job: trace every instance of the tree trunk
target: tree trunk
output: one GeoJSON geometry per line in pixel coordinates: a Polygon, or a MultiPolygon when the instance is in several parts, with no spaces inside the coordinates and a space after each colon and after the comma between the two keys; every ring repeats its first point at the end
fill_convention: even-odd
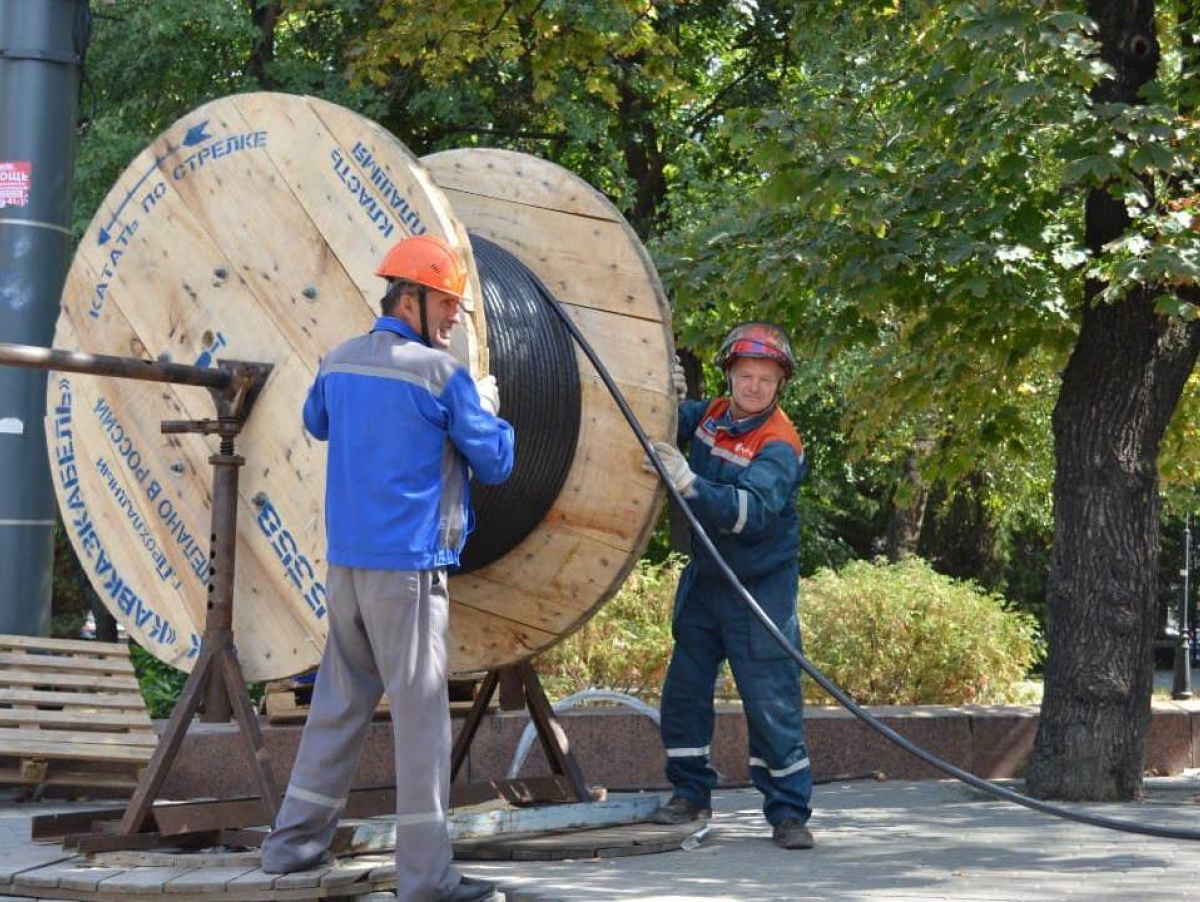
{"type": "Polygon", "coordinates": [[[889,561],[894,563],[917,554],[930,493],[930,488],[921,470],[921,465],[933,448],[933,440],[924,435],[919,435],[906,455],[902,479],[893,495],[890,514],[885,534],[885,553],[889,561]]]}
{"type": "MultiPolygon", "coordinates": [[[[1159,537],[1157,460],[1161,439],[1200,349],[1198,325],[1162,317],[1154,311],[1155,286],[1144,286],[1112,305],[1094,302],[1103,285],[1089,283],[1079,338],[1066,368],[1054,414],[1056,470],[1054,493],[1055,542],[1047,595],[1049,651],[1040,724],[1028,773],[1029,791],[1040,797],[1124,801],[1140,796],[1153,673],[1151,653],[1157,613],[1156,587],[1159,537]]],[[[1159,55],[1152,2],[1091,1],[1089,11],[1099,25],[1103,59],[1114,67],[1117,76],[1095,90],[1096,100],[1138,103],[1140,88],[1155,77],[1159,55]]],[[[1087,243],[1095,253],[1129,226],[1124,204],[1101,189],[1091,191],[1086,206],[1087,243]]]]}
{"type": "Polygon", "coordinates": [[[275,27],[281,12],[281,4],[276,0],[246,0],[251,14],[251,20],[256,33],[247,66],[247,71],[262,90],[271,90],[275,86],[267,67],[275,60],[275,27]]]}
{"type": "Polygon", "coordinates": [[[1049,652],[1040,724],[1028,774],[1029,789],[1037,796],[1069,799],[1128,800],[1140,795],[1153,675],[1152,644],[1157,624],[1157,569],[1160,528],[1156,464],[1160,441],[1199,350],[1196,328],[1155,314],[1151,290],[1144,288],[1117,304],[1088,307],[1080,336],[1067,368],[1054,414],[1056,473],[1054,492],[1055,543],[1047,596],[1049,652]]]}

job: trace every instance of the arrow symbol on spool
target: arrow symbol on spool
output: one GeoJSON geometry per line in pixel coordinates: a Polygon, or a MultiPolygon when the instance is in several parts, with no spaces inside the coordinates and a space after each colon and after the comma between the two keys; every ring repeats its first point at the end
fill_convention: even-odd
{"type": "Polygon", "coordinates": [[[111,238],[111,231],[124,208],[148,177],[165,161],[185,147],[191,147],[208,140],[213,137],[205,132],[208,124],[207,119],[188,129],[181,144],[175,147],[168,146],[168,151],[163,155],[156,158],[153,164],[133,186],[127,193],[112,215],[107,225],[100,228],[98,234],[98,244],[104,246],[111,238]]]}
{"type": "Polygon", "coordinates": [[[205,120],[188,130],[183,141],[183,145],[188,147],[193,146],[209,139],[211,136],[205,133],[205,131],[209,120],[205,120]]]}

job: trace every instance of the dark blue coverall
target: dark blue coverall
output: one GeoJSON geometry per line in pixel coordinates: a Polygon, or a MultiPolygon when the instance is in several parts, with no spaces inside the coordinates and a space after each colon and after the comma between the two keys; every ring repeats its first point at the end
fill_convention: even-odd
{"type": "MultiPolygon", "coordinates": [[[[773,825],[788,817],[806,822],[811,814],[812,777],[805,737],[799,669],[738,598],[707,553],[693,537],[692,558],[682,574],[675,601],[673,621],[674,650],[666,676],[661,707],[661,735],[667,755],[666,774],[676,794],[707,807],[719,776],[709,763],[714,721],[714,688],[721,662],[728,659],[742,699],[748,726],[750,772],[755,786],[763,793],[765,818],[773,825]]],[[[696,476],[688,501],[719,551],[779,629],[799,648],[798,591],[798,519],[793,500],[808,469],[803,447],[789,420],[778,408],[736,423],[730,415],[728,398],[711,401],[684,401],[680,406],[678,443],[690,443],[689,463],[696,476]]]]}

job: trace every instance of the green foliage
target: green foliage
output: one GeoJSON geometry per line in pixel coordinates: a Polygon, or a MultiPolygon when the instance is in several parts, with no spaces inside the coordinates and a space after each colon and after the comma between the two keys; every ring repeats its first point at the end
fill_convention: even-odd
{"type": "Polygon", "coordinates": [[[896,8],[815,5],[793,41],[802,69],[785,85],[779,106],[748,107],[726,119],[726,136],[732,146],[750,149],[760,185],[701,229],[667,236],[661,247],[664,274],[682,314],[684,344],[711,344],[722,325],[753,312],[792,327],[803,353],[814,363],[843,369],[845,432],[852,456],[892,457],[919,425],[936,439],[936,449],[922,465],[928,479],[958,480],[982,465],[999,474],[1026,463],[1040,471],[1001,494],[1015,507],[1036,502],[1051,469],[1047,443],[1030,448],[1030,440],[1047,434],[1058,374],[1075,339],[1085,277],[1107,281],[1106,301],[1145,281],[1160,284],[1160,311],[1191,318],[1193,310],[1172,286],[1195,285],[1200,246],[1193,210],[1170,200],[1195,194],[1196,121],[1181,114],[1195,80],[1164,78],[1146,106],[1094,103],[1087,92],[1110,72],[1096,56],[1095,25],[1044,0],[980,0],[963,4],[915,3],[896,8]],[[1125,237],[1094,256],[1085,246],[1081,202],[1089,189],[1107,189],[1123,200],[1134,224],[1125,237]]]}
{"type": "MultiPolygon", "coordinates": [[[[152,719],[165,719],[170,717],[189,675],[157,659],[138,644],[131,642],[129,646],[132,661],[142,695],[152,719]]],[[[248,694],[252,703],[256,705],[260,702],[265,691],[266,683],[247,683],[248,694]]]]}
{"type": "Polygon", "coordinates": [[[74,231],[79,236],[125,166],[156,136],[189,111],[210,100],[231,94],[267,88],[321,96],[378,118],[382,109],[375,88],[350,86],[344,74],[348,32],[358,33],[357,20],[369,3],[341,0],[318,10],[284,13],[271,34],[271,54],[262,54],[261,39],[249,13],[254,4],[241,0],[117,0],[94,7],[93,37],[86,61],[87,80],[80,107],[88,122],[78,144],[75,184],[74,231]],[[253,62],[262,55],[266,81],[257,80],[250,74],[253,62]]]}
{"type": "MultiPolygon", "coordinates": [[[[579,172],[613,200],[644,236],[661,230],[670,220],[685,217],[693,199],[704,205],[711,186],[745,178],[745,167],[734,163],[717,129],[728,110],[773,97],[789,59],[788,27],[794,13],[791,4],[774,0],[745,5],[712,0],[678,3],[653,0],[576,0],[570,3],[535,0],[463,0],[450,4],[389,0],[363,12],[346,54],[355,84],[375,85],[388,99],[381,121],[419,152],[478,144],[532,152],[579,172]],[[691,198],[692,186],[699,187],[701,198],[691,198]]],[[[324,0],[309,0],[295,6],[304,12],[346,5],[324,0]]]]}
{"type": "MultiPolygon", "coordinates": [[[[838,571],[825,569],[801,583],[800,607],[805,651],[818,666],[862,704],[942,704],[997,703],[1020,700],[1018,684],[1042,657],[1034,617],[1011,610],[1001,598],[968,581],[953,580],[935,573],[924,561],[914,558],[896,565],[855,561],[838,571]]],[[[672,649],[670,630],[674,595],[684,560],[674,556],[661,563],[640,562],[617,596],[575,634],[539,658],[536,665],[552,696],[560,697],[587,687],[608,688],[643,696],[659,693],[672,649]]],[[[811,680],[804,680],[807,699],[823,704],[831,701],[811,680]]]]}
{"type": "MultiPolygon", "coordinates": [[[[1040,659],[1041,650],[1033,616],[1009,609],[1002,598],[985,592],[973,583],[943,577],[917,557],[895,564],[854,561],[839,572],[823,570],[801,585],[802,630],[806,652],[818,667],[861,704],[950,704],[1010,702],[1019,699],[1017,684],[1040,659]]],[[[824,691],[806,679],[805,695],[818,703],[830,702],[824,691]]]]}
{"type": "Polygon", "coordinates": [[[538,671],[550,694],[559,697],[586,687],[601,687],[639,695],[658,693],[661,686],[672,648],[671,625],[674,595],[683,562],[677,555],[659,563],[639,562],[617,595],[577,632],[537,659],[538,671]]]}
{"type": "Polygon", "coordinates": [[[50,636],[57,638],[78,639],[90,607],[84,591],[85,577],[72,549],[62,522],[58,520],[55,525],[54,544],[54,566],[52,574],[50,636]]]}
{"type": "Polygon", "coordinates": [[[152,718],[158,719],[169,718],[185,682],[187,678],[187,674],[159,660],[135,643],[130,643],[131,657],[142,695],[152,718]]]}

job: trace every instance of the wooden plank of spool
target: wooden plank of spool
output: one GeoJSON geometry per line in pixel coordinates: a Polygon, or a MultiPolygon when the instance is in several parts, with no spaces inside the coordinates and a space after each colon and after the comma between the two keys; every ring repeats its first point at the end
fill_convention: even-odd
{"type": "MultiPolygon", "coordinates": [[[[661,322],[664,316],[652,292],[647,292],[647,264],[633,235],[623,220],[604,220],[510,202],[498,207],[495,196],[460,192],[442,182],[444,175],[435,167],[438,154],[428,158],[458,216],[468,225],[469,230],[504,246],[534,270],[558,300],[565,303],[611,312],[626,318],[661,322]],[[547,247],[546,236],[554,236],[554,248],[547,247]]],[[[472,150],[444,152],[486,156],[504,152],[472,150]]],[[[553,165],[529,156],[537,168],[553,165]]]]}
{"type": "Polygon", "coordinates": [[[526,154],[488,149],[460,149],[443,156],[437,154],[424,158],[441,187],[458,193],[478,195],[485,198],[496,198],[500,190],[504,199],[524,206],[537,207],[583,217],[621,223],[623,219],[607,199],[596,189],[573,173],[560,167],[537,165],[543,162],[526,154]]]}
{"type": "MultiPolygon", "coordinates": [[[[653,439],[674,439],[676,409],[668,370],[673,353],[666,296],[642,245],[618,211],[591,186],[565,169],[528,155],[487,149],[446,151],[422,158],[469,232],[482,235],[514,254],[548,286],[600,355],[653,439]]],[[[582,351],[575,351],[583,386],[583,413],[576,455],[563,489],[541,524],[507,556],[478,571],[451,579],[450,593],[458,616],[468,609],[484,624],[490,615],[499,623],[519,622],[553,637],[545,646],[493,640],[488,649],[466,644],[457,632],[451,639],[451,666],[480,657],[489,668],[525,659],[581,626],[620,586],[649,539],[664,497],[655,480],[641,471],[642,451],[582,351]]]]}
{"type": "MultiPolygon", "coordinates": [[[[470,253],[466,238],[436,186],[406,148],[371,121],[316,99],[275,94],[250,94],[216,100],[183,117],[137,157],[113,187],[81,242],[69,273],[55,345],[207,365],[222,357],[269,362],[274,371],[236,447],[248,462],[240,477],[235,623],[239,654],[248,680],[280,678],[309,668],[318,662],[325,633],[323,498],[324,446],[302,434],[299,412],[320,356],[345,338],[369,329],[383,285],[373,274],[382,252],[410,229],[439,235],[470,253]]],[[[56,488],[72,542],[100,596],[135,639],[159,658],[185,670],[192,666],[206,603],[211,441],[192,435],[163,437],[160,420],[212,417],[212,404],[202,390],[75,375],[53,378],[48,399],[47,433],[56,488]]],[[[464,358],[481,360],[482,346],[459,348],[464,358]]],[[[472,334],[485,334],[481,316],[472,334]]]]}

